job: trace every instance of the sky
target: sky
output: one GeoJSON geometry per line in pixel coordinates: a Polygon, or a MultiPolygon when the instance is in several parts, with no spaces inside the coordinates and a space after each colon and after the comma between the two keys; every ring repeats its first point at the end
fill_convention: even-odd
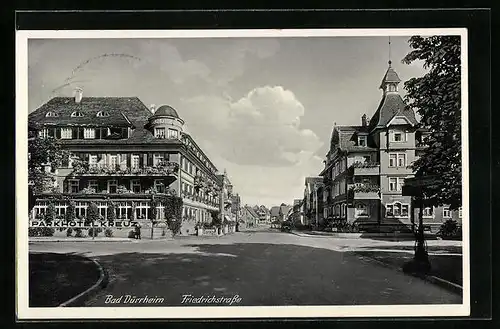
{"type": "MultiPolygon", "coordinates": [[[[55,96],[72,96],[76,87],[82,88],[84,96],[138,96],[146,106],[167,104],[175,108],[186,123],[186,129],[221,172],[226,169],[235,191],[240,195],[244,204],[273,206],[283,203],[292,204],[294,199],[303,198],[305,176],[317,176],[324,166],[323,161],[328,149],[333,125],[360,125],[362,114],[373,115],[381,98],[380,82],[388,66],[389,54],[388,37],[294,37],[288,38],[111,39],[30,39],[28,45],[28,88],[30,113],[55,96]]],[[[391,37],[390,57],[394,68],[403,81],[426,74],[421,63],[402,64],[401,59],[409,52],[408,37],[391,37]]]]}

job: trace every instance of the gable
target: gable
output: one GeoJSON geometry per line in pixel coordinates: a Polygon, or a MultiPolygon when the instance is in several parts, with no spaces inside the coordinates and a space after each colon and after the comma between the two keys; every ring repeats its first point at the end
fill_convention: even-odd
{"type": "Polygon", "coordinates": [[[407,118],[404,116],[398,115],[396,116],[388,122],[387,126],[396,125],[413,125],[411,121],[407,118]]]}

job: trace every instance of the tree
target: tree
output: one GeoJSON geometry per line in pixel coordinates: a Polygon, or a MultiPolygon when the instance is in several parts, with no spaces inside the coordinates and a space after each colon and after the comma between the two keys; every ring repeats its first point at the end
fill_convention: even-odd
{"type": "Polygon", "coordinates": [[[461,71],[460,36],[433,36],[429,37],[413,36],[408,41],[410,46],[413,50],[404,57],[403,63],[410,64],[416,61],[423,61],[424,67],[428,71],[424,76],[408,80],[405,84],[407,92],[405,99],[409,107],[416,111],[421,117],[420,127],[425,129],[429,133],[423,140],[426,147],[423,155],[412,165],[416,177],[422,177],[435,175],[440,178],[438,183],[424,189],[424,194],[430,205],[439,206],[446,204],[452,209],[458,209],[461,205],[461,177],[462,173],[461,152],[461,71]]]}
{"type": "Polygon", "coordinates": [[[56,211],[54,201],[50,201],[48,204],[48,206],[45,214],[44,219],[46,223],[49,223],[55,220],[56,215],[56,211]]]}
{"type": "Polygon", "coordinates": [[[86,221],[88,225],[89,224],[93,223],[99,220],[100,218],[99,210],[97,205],[95,202],[91,202],[88,208],[86,221]]]}
{"type": "Polygon", "coordinates": [[[114,202],[109,202],[109,204],[107,212],[107,220],[109,221],[113,221],[113,223],[116,219],[116,206],[114,202]]]}
{"type": "Polygon", "coordinates": [[[76,210],[75,203],[74,201],[70,201],[66,212],[65,217],[67,221],[75,221],[76,217],[76,210]]]}
{"type": "Polygon", "coordinates": [[[29,139],[28,144],[28,178],[31,183],[33,183],[33,189],[36,195],[48,189],[51,183],[55,181],[51,174],[45,171],[46,164],[47,165],[54,169],[60,167],[65,160],[69,158],[69,153],[61,148],[61,146],[54,138],[41,138],[36,136],[29,139]]]}

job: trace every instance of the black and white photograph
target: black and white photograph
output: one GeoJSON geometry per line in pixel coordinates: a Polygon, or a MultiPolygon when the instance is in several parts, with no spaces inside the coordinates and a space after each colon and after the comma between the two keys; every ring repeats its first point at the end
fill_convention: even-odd
{"type": "Polygon", "coordinates": [[[470,313],[468,167],[467,118],[467,29],[330,29],[290,30],[18,31],[16,38],[16,180],[16,239],[18,254],[18,316],[37,319],[70,318],[161,318],[466,316],[470,313]]]}

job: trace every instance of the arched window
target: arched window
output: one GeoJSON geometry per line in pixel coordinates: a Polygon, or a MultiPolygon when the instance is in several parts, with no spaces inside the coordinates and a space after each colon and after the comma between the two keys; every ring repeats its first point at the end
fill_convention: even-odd
{"type": "Polygon", "coordinates": [[[71,115],[71,117],[82,117],[84,116],[83,113],[82,113],[78,111],[74,111],[71,115]]]}
{"type": "Polygon", "coordinates": [[[111,115],[108,112],[104,111],[99,111],[96,116],[99,117],[108,117],[111,115]]]}
{"type": "Polygon", "coordinates": [[[46,113],[46,117],[58,117],[58,114],[54,112],[50,111],[46,113]]]}

